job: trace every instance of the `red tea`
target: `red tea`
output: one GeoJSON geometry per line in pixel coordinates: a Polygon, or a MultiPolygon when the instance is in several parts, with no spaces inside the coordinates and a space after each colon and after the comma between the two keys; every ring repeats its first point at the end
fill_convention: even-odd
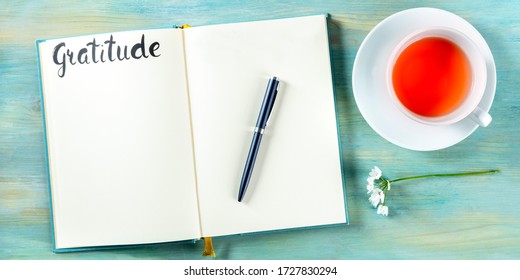
{"type": "Polygon", "coordinates": [[[392,83],[397,97],[404,106],[416,114],[428,117],[438,117],[454,111],[465,99],[471,84],[471,70],[469,62],[466,56],[459,46],[446,39],[438,37],[427,37],[414,42],[404,49],[396,60],[392,73],[392,83]]]}

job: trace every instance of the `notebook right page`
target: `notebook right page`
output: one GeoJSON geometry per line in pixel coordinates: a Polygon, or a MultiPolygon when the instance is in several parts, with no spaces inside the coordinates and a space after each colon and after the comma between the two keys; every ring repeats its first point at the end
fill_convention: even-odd
{"type": "Polygon", "coordinates": [[[328,41],[326,16],[311,16],[297,18],[196,27],[185,30],[185,45],[193,129],[200,213],[203,236],[214,236],[341,223],[346,223],[345,200],[341,168],[328,41]],[[270,76],[279,77],[281,84],[274,108],[263,138],[246,195],[242,202],[236,201],[241,178],[268,80],[270,76]]]}

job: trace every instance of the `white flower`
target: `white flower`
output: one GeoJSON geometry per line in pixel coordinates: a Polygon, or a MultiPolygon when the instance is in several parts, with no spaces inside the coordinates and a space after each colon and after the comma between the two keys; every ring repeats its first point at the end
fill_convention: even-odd
{"type": "Polygon", "coordinates": [[[370,194],[374,189],[374,184],[369,182],[368,183],[366,189],[367,187],[367,194],[370,194]]]}
{"type": "Polygon", "coordinates": [[[384,216],[388,216],[388,206],[384,205],[379,205],[377,210],[377,214],[383,215],[384,216]]]}
{"type": "Polygon", "coordinates": [[[374,167],[369,174],[369,178],[380,179],[380,178],[382,175],[382,171],[376,166],[374,166],[374,167]]]}
{"type": "Polygon", "coordinates": [[[375,165],[370,172],[366,182],[368,183],[366,187],[368,191],[367,194],[369,196],[368,200],[373,207],[377,208],[377,214],[385,216],[388,216],[389,209],[386,205],[386,194],[391,190],[391,186],[392,182],[402,181],[416,179],[433,177],[442,176],[464,176],[485,174],[496,173],[501,171],[499,170],[491,170],[471,172],[454,173],[440,174],[428,174],[416,176],[403,177],[391,180],[384,177],[382,177],[382,171],[375,165]]]}
{"type": "Polygon", "coordinates": [[[376,188],[372,191],[372,194],[369,198],[369,200],[373,207],[377,207],[381,200],[381,197],[382,193],[384,197],[384,195],[380,188],[376,188]]]}

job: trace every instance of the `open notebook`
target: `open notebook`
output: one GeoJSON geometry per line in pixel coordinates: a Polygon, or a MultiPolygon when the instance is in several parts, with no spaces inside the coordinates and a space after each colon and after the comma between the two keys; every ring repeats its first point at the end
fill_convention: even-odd
{"type": "Polygon", "coordinates": [[[205,26],[185,29],[171,28],[122,32],[38,41],[41,84],[55,250],[59,252],[79,248],[192,240],[203,237],[343,223],[347,222],[345,200],[329,53],[326,16],[310,16],[297,18],[205,26]],[[243,202],[237,202],[237,194],[253,131],[268,79],[275,74],[282,82],[269,125],[266,130],[246,197],[243,202]]]}

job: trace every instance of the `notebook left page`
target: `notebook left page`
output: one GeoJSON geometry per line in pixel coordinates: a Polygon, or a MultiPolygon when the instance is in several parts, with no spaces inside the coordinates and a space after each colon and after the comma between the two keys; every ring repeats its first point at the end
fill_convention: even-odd
{"type": "Polygon", "coordinates": [[[55,243],[55,249],[164,242],[192,239],[200,236],[191,132],[184,57],[182,29],[157,29],[153,30],[124,32],[48,40],[39,43],[39,53],[43,103],[46,134],[55,243]]]}

